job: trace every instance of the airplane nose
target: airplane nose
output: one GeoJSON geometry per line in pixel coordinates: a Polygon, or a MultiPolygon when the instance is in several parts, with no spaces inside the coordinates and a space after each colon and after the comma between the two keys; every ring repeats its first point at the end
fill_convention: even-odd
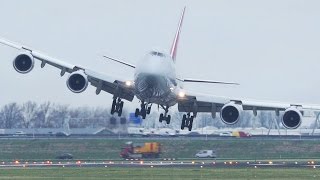
{"type": "Polygon", "coordinates": [[[147,76],[145,80],[147,85],[148,85],[148,88],[152,88],[156,86],[158,81],[157,82],[157,78],[154,76],[147,76]]]}
{"type": "Polygon", "coordinates": [[[138,89],[141,93],[142,92],[148,89],[152,89],[157,86],[157,78],[154,76],[147,75],[149,76],[144,76],[140,78],[138,85],[138,89]]]}
{"type": "Polygon", "coordinates": [[[167,83],[165,79],[161,77],[152,75],[146,75],[141,77],[140,77],[136,87],[139,92],[145,96],[143,97],[151,98],[149,97],[159,96],[163,95],[165,92],[166,87],[167,89],[167,83]]]}

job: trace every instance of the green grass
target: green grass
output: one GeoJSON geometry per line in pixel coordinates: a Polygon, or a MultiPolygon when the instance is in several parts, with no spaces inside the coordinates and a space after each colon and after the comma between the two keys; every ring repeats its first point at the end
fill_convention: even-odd
{"type": "MultiPolygon", "coordinates": [[[[167,139],[156,140],[150,139],[132,139],[133,142],[144,142],[157,141],[161,143],[163,152],[161,157],[170,158],[193,158],[195,153],[199,150],[204,149],[216,149],[219,158],[226,159],[293,159],[320,159],[320,140],[308,141],[302,141],[298,140],[294,141],[290,140],[268,141],[255,141],[243,139],[231,139],[215,141],[193,140],[186,138],[173,140],[167,139]]],[[[17,159],[22,160],[31,160],[35,159],[50,160],[62,153],[72,153],[76,159],[82,159],[86,160],[95,159],[120,159],[119,154],[121,147],[129,140],[117,139],[46,139],[26,140],[0,139],[0,161],[13,160],[17,159]]]]}
{"type": "Polygon", "coordinates": [[[317,169],[271,169],[267,168],[263,169],[261,168],[253,169],[255,168],[228,169],[220,168],[216,169],[212,168],[182,168],[184,169],[176,168],[26,168],[22,169],[16,168],[18,169],[0,169],[0,179],[107,179],[111,179],[152,180],[160,179],[173,180],[191,180],[198,179],[203,180],[210,179],[291,179],[289,180],[298,179],[320,179],[320,171],[317,169]]]}
{"type": "MultiPolygon", "coordinates": [[[[0,180],[3,179],[143,179],[147,180],[158,179],[179,179],[183,180],[200,179],[297,179],[320,179],[320,170],[309,168],[283,168],[273,169],[264,167],[252,168],[202,168],[198,167],[188,168],[162,168],[158,167],[132,168],[98,168],[78,167],[72,168],[68,167],[64,168],[53,167],[43,168],[0,168],[0,180]]],[[[131,139],[135,142],[144,142],[157,141],[161,143],[163,151],[162,157],[189,158],[193,158],[195,151],[202,149],[216,149],[218,154],[219,158],[232,159],[258,159],[263,160],[280,159],[298,159],[302,158],[309,159],[320,159],[320,141],[316,140],[312,141],[289,141],[285,140],[273,141],[255,141],[243,139],[231,139],[215,141],[193,140],[187,138],[174,140],[166,139],[157,140],[151,139],[142,139],[144,140],[131,139]]],[[[64,152],[72,153],[76,159],[92,160],[93,159],[120,159],[118,154],[121,148],[127,140],[117,139],[50,139],[28,140],[0,139],[0,161],[25,160],[48,160],[52,159],[58,154],[64,152]]]]}

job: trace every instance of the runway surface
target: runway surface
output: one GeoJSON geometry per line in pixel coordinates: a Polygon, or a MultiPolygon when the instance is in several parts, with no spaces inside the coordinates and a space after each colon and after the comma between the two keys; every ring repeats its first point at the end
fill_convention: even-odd
{"type": "Polygon", "coordinates": [[[173,141],[190,140],[211,140],[220,141],[231,140],[262,141],[260,140],[267,141],[281,141],[285,140],[290,141],[295,141],[299,140],[308,141],[318,141],[320,140],[320,136],[255,136],[248,138],[225,137],[215,136],[179,136],[175,137],[163,136],[155,136],[147,137],[137,136],[133,137],[129,136],[88,136],[73,135],[68,137],[43,136],[38,135],[36,136],[5,136],[1,135],[0,139],[13,140],[15,139],[20,140],[25,140],[44,139],[48,140],[63,139],[112,139],[133,140],[169,140],[173,141]]]}
{"type": "Polygon", "coordinates": [[[126,160],[122,161],[101,161],[97,162],[75,161],[66,161],[62,162],[56,161],[27,162],[21,162],[17,161],[11,162],[0,162],[0,168],[20,168],[51,167],[65,167],[63,168],[72,167],[119,167],[128,168],[132,167],[139,168],[166,168],[170,167],[181,168],[320,168],[320,162],[310,161],[298,161],[294,162],[292,161],[288,162],[284,161],[278,161],[274,162],[270,161],[218,161],[220,162],[212,161],[188,161],[166,160],[161,161],[159,160],[153,161],[131,160],[126,160]]]}

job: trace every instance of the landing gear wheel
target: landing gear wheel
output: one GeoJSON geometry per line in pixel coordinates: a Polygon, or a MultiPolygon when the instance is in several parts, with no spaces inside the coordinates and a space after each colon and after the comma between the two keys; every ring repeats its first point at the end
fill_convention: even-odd
{"type": "Polygon", "coordinates": [[[191,131],[192,130],[193,122],[194,117],[192,115],[189,121],[188,130],[191,131]]]}
{"type": "Polygon", "coordinates": [[[136,108],[135,113],[135,117],[137,118],[138,117],[140,113],[138,108],[136,108]]]}
{"type": "MultiPolygon", "coordinates": [[[[165,120],[166,124],[170,124],[171,120],[171,116],[166,114],[168,114],[168,112],[169,106],[159,105],[163,108],[162,109],[166,110],[165,111],[164,115],[163,113],[161,113],[159,118],[159,122],[162,123],[163,120],[164,122],[165,120]]],[[[151,105],[149,108],[148,106],[148,111],[151,110],[151,105]]]]}
{"type": "Polygon", "coordinates": [[[121,117],[123,109],[124,102],[122,100],[119,105],[118,116],[121,117]]]}
{"type": "Polygon", "coordinates": [[[186,126],[186,120],[187,118],[185,114],[184,113],[182,120],[181,126],[181,130],[185,130],[184,129],[186,126]]]}
{"type": "Polygon", "coordinates": [[[140,109],[137,108],[135,112],[135,117],[138,117],[139,115],[143,118],[141,119],[145,119],[147,114],[150,114],[151,108],[151,106],[146,109],[146,108],[148,105],[148,103],[146,103],[143,101],[142,100],[140,107],[140,109]]]}
{"type": "Polygon", "coordinates": [[[149,108],[148,106],[147,113],[148,114],[150,114],[151,110],[151,105],[149,108]]]}
{"type": "Polygon", "coordinates": [[[116,112],[117,112],[119,117],[123,114],[122,113],[124,102],[119,98],[113,98],[113,100],[111,110],[111,115],[112,115],[116,112]]]}
{"type": "Polygon", "coordinates": [[[159,122],[162,123],[164,121],[167,123],[165,124],[170,124],[171,120],[171,116],[170,115],[166,116],[162,113],[161,113],[159,118],[159,122]]]}
{"type": "Polygon", "coordinates": [[[181,126],[181,130],[183,130],[186,126],[190,132],[191,131],[193,126],[193,124],[194,116],[190,116],[190,113],[186,114],[188,115],[184,114],[183,116],[181,126]]]}
{"type": "Polygon", "coordinates": [[[146,118],[146,114],[147,114],[145,109],[141,109],[141,112],[140,112],[143,120],[144,119],[146,118]]]}
{"type": "Polygon", "coordinates": [[[181,130],[184,130],[185,126],[185,121],[186,120],[182,121],[181,128],[181,130]]]}
{"type": "Polygon", "coordinates": [[[111,114],[112,116],[115,112],[116,106],[116,99],[113,99],[111,110],[111,114]]]}
{"type": "Polygon", "coordinates": [[[159,119],[159,122],[162,123],[164,116],[161,112],[159,119]]]}
{"type": "Polygon", "coordinates": [[[166,119],[166,123],[169,124],[170,124],[171,118],[171,116],[169,114],[166,119]]]}

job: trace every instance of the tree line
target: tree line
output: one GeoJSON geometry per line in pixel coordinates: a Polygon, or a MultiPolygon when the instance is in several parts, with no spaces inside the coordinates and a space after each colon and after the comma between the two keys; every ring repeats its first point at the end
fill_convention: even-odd
{"type": "MultiPolygon", "coordinates": [[[[110,115],[110,108],[106,107],[71,107],[67,105],[56,104],[51,102],[38,103],[30,101],[21,104],[15,103],[9,103],[0,108],[0,128],[10,129],[11,128],[63,128],[65,123],[68,123],[70,128],[104,127],[113,126],[115,122],[113,116],[110,115]]],[[[253,116],[252,112],[243,112],[243,117],[237,124],[230,126],[227,125],[222,122],[218,113],[215,119],[212,118],[210,113],[199,113],[194,122],[194,128],[201,128],[207,126],[212,126],[217,128],[236,127],[246,128],[255,127],[263,127],[268,128],[271,126],[276,127],[275,123],[272,124],[272,119],[276,119],[278,125],[281,126],[280,120],[276,117],[274,112],[259,112],[257,117],[253,116]]],[[[171,124],[167,125],[164,123],[158,123],[158,117],[161,112],[157,111],[153,111],[142,123],[142,127],[152,128],[165,127],[179,129],[180,127],[183,113],[179,113],[176,108],[172,108],[170,112],[172,119],[171,124]]],[[[130,116],[125,109],[123,115],[126,119],[130,116]]],[[[128,120],[124,121],[128,123],[128,120]]]]}
{"type": "Polygon", "coordinates": [[[67,119],[70,128],[100,127],[104,127],[109,125],[109,121],[110,117],[108,109],[99,107],[95,108],[89,107],[77,107],[77,108],[66,105],[57,104],[49,102],[46,102],[39,104],[35,102],[29,101],[22,104],[14,103],[10,103],[3,106],[0,111],[0,128],[10,129],[13,128],[62,128],[67,119]]]}

